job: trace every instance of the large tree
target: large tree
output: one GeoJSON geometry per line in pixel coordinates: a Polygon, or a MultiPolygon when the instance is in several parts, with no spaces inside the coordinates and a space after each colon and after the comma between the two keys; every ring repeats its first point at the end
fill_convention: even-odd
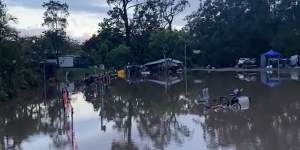
{"type": "Polygon", "coordinates": [[[137,6],[135,9],[133,17],[131,24],[132,28],[132,40],[134,44],[132,44],[132,49],[133,53],[135,56],[138,63],[144,63],[147,52],[148,45],[150,37],[152,33],[161,29],[164,27],[162,18],[160,17],[160,13],[159,4],[157,0],[147,0],[146,2],[142,4],[137,6]]]}
{"type": "Polygon", "coordinates": [[[62,3],[58,1],[51,0],[48,2],[44,2],[42,6],[46,9],[44,13],[44,21],[42,25],[45,26],[49,27],[50,30],[46,31],[45,34],[46,38],[48,36],[51,41],[52,48],[51,49],[55,51],[57,59],[57,65],[59,65],[58,59],[58,55],[62,52],[60,51],[63,47],[64,43],[66,43],[66,39],[67,39],[65,30],[68,24],[67,21],[67,17],[69,16],[69,12],[68,11],[69,7],[66,3],[62,3]]]}
{"type": "Polygon", "coordinates": [[[289,56],[296,53],[300,54],[300,42],[299,44],[300,36],[300,1],[298,0],[284,0],[286,1],[281,1],[274,4],[273,9],[273,13],[276,23],[276,31],[277,31],[272,42],[272,46],[277,49],[283,50],[283,53],[288,56],[289,56]]]}
{"type": "Polygon", "coordinates": [[[67,21],[67,17],[69,16],[69,12],[68,11],[69,7],[66,3],[62,3],[58,1],[51,0],[48,2],[44,2],[42,6],[47,10],[44,13],[44,21],[42,25],[44,26],[48,26],[52,31],[61,30],[65,30],[68,24],[67,21]]]}
{"type": "Polygon", "coordinates": [[[183,60],[184,58],[182,57],[184,53],[184,45],[183,32],[181,31],[171,31],[164,29],[156,32],[154,32],[152,33],[150,38],[149,41],[148,54],[147,59],[148,61],[152,61],[157,59],[169,57],[183,60]]]}
{"type": "Polygon", "coordinates": [[[6,6],[2,0],[0,0],[0,41],[4,39],[4,38],[8,39],[6,38],[15,38],[16,36],[16,31],[12,28],[9,26],[10,21],[11,22],[15,22],[16,20],[16,18],[15,18],[9,14],[7,13],[6,6]]]}
{"type": "Polygon", "coordinates": [[[206,65],[211,64],[217,66],[232,66],[239,57],[256,57],[264,51],[272,47],[271,46],[272,37],[276,31],[276,25],[270,11],[271,7],[267,0],[258,0],[254,1],[248,0],[230,0],[226,1],[220,0],[207,0],[202,3],[203,5],[194,13],[188,17],[188,21],[187,28],[191,34],[194,34],[193,44],[204,52],[206,65]]]}
{"type": "Polygon", "coordinates": [[[160,0],[159,3],[161,17],[163,18],[169,30],[172,30],[172,26],[175,16],[184,11],[187,6],[189,6],[189,4],[188,0],[160,0]]]}
{"type": "MultiPolygon", "coordinates": [[[[147,58],[151,59],[159,57],[151,57],[153,50],[150,49],[149,43],[151,42],[151,38],[152,34],[157,33],[165,28],[166,24],[170,30],[172,28],[172,24],[174,19],[179,13],[183,11],[186,6],[188,6],[188,1],[182,0],[176,0],[167,2],[163,0],[145,0],[141,1],[125,0],[107,0],[108,4],[114,7],[108,12],[108,18],[106,18],[99,24],[100,28],[98,34],[94,36],[90,39],[84,43],[84,50],[97,57],[98,58],[93,58],[96,63],[108,63],[107,55],[114,49],[120,50],[119,44],[125,44],[130,50],[131,56],[132,56],[129,62],[133,62],[141,64],[145,62],[147,58]]],[[[163,57],[162,53],[163,49],[158,49],[160,58],[163,57]]]]}
{"type": "Polygon", "coordinates": [[[120,20],[113,18],[106,18],[102,21],[104,22],[99,23],[100,28],[97,35],[93,35],[91,38],[84,42],[82,48],[86,53],[90,55],[92,61],[95,65],[104,64],[108,64],[109,63],[107,58],[108,52],[109,52],[117,47],[121,44],[125,44],[125,35],[123,25],[120,21],[120,20]]]}
{"type": "Polygon", "coordinates": [[[18,51],[14,52],[13,48],[17,47],[15,43],[11,40],[11,35],[14,35],[15,32],[13,30],[9,25],[9,21],[13,21],[15,19],[8,14],[7,13],[6,6],[2,0],[0,0],[0,71],[1,69],[0,76],[0,100],[7,99],[5,98],[10,97],[14,89],[14,88],[10,89],[6,89],[10,86],[14,86],[16,84],[13,84],[12,75],[15,74],[15,65],[11,65],[19,58],[18,51]]]}
{"type": "Polygon", "coordinates": [[[117,20],[114,22],[119,23],[121,23],[121,26],[123,26],[125,31],[125,38],[127,46],[130,46],[131,32],[130,23],[130,19],[128,11],[133,8],[133,7],[137,5],[136,2],[137,1],[129,0],[107,0],[107,3],[114,6],[113,9],[108,12],[108,14],[112,17],[110,18],[117,20]]]}
{"type": "Polygon", "coordinates": [[[16,32],[9,24],[12,20],[13,22],[17,19],[7,13],[6,5],[0,0],[0,48],[0,101],[9,99],[16,96],[19,90],[30,87],[37,84],[36,83],[37,76],[34,72],[34,68],[32,68],[31,63],[33,59],[29,53],[33,53],[31,48],[32,40],[18,37],[16,32]]]}
{"type": "Polygon", "coordinates": [[[133,34],[138,35],[148,34],[162,27],[163,20],[160,17],[160,10],[159,6],[160,6],[157,0],[147,0],[146,2],[135,7],[134,13],[131,24],[133,34]]]}

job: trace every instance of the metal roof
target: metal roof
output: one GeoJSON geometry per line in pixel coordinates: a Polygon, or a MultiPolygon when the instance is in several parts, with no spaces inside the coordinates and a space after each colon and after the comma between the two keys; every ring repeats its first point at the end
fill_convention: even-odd
{"type": "Polygon", "coordinates": [[[168,61],[169,62],[175,63],[178,64],[182,64],[184,63],[180,61],[175,59],[169,58],[165,58],[167,59],[160,59],[156,61],[149,62],[143,65],[145,65],[146,66],[158,64],[164,63],[168,61]]]}

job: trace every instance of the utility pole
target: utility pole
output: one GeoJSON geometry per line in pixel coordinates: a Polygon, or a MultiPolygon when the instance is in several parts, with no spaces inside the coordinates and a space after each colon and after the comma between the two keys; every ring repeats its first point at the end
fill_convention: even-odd
{"type": "Polygon", "coordinates": [[[184,50],[185,60],[185,69],[184,67],[185,75],[185,93],[187,97],[187,45],[185,40],[184,50]]]}
{"type": "Polygon", "coordinates": [[[44,67],[43,65],[44,69],[44,99],[47,100],[47,92],[46,87],[47,89],[46,84],[46,63],[47,59],[46,54],[46,50],[44,50],[44,67]]]}
{"type": "Polygon", "coordinates": [[[185,62],[185,71],[187,68],[187,45],[185,41],[185,45],[184,48],[185,46],[184,50],[185,62]]]}

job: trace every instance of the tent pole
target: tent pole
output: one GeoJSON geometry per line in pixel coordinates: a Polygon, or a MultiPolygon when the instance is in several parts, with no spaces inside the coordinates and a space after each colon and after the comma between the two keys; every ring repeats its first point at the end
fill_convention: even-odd
{"type": "Polygon", "coordinates": [[[278,71],[277,69],[278,73],[278,80],[280,80],[280,70],[279,72],[280,67],[279,66],[280,62],[279,59],[281,58],[276,59],[279,61],[277,61],[278,63],[278,68],[277,66],[278,71]]]}

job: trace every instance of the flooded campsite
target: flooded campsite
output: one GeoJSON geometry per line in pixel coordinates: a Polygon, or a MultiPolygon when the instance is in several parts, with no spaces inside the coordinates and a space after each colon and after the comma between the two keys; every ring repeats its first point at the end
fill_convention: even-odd
{"type": "Polygon", "coordinates": [[[299,72],[225,72],[213,72],[209,73],[199,71],[177,76],[169,75],[163,78],[125,79],[114,77],[109,84],[98,81],[88,83],[70,79],[66,81],[48,82],[45,90],[27,92],[20,103],[16,102],[0,107],[1,133],[0,131],[1,149],[22,149],[26,150],[41,149],[91,149],[132,150],[142,149],[167,150],[187,149],[192,150],[201,149],[205,150],[226,149],[232,150],[241,149],[298,149],[300,145],[300,126],[299,113],[300,105],[299,101],[300,93],[295,89],[300,89],[299,72]],[[63,108],[59,95],[60,88],[67,84],[69,89],[70,105],[63,108]],[[233,97],[244,97],[239,99],[233,97]]]}
{"type": "Polygon", "coordinates": [[[300,150],[300,0],[0,0],[0,150],[300,150]]]}

